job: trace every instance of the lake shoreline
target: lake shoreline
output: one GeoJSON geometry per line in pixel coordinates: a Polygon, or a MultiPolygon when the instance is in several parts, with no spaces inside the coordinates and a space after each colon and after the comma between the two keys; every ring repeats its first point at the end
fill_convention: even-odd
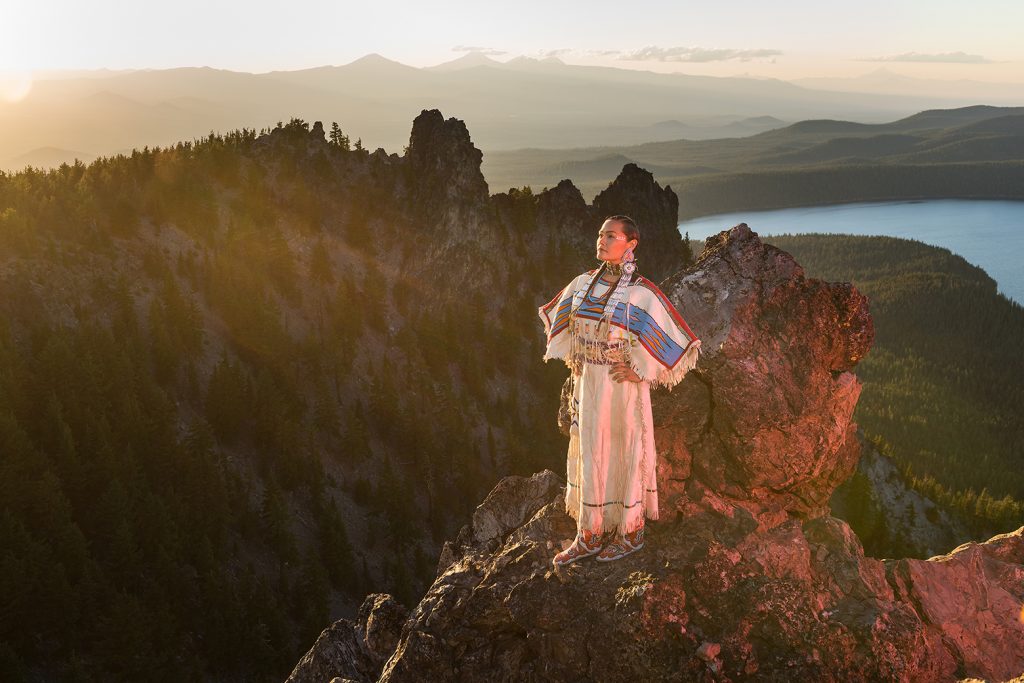
{"type": "Polygon", "coordinates": [[[896,199],[889,197],[884,197],[871,199],[841,200],[808,204],[794,204],[778,207],[767,207],[743,209],[739,211],[721,212],[702,212],[691,214],[679,212],[678,223],[679,228],[685,223],[714,217],[746,212],[763,213],[796,209],[808,209],[867,204],[889,204],[918,203],[947,200],[968,201],[996,201],[1019,202],[1024,203],[1024,197],[1018,196],[975,196],[964,195],[960,196],[911,196],[896,199]]]}
{"type": "Polygon", "coordinates": [[[970,199],[946,197],[825,203],[806,206],[721,213],[681,221],[676,225],[682,237],[688,233],[691,240],[699,241],[744,222],[761,237],[786,234],[793,235],[816,233],[890,237],[916,240],[935,247],[947,249],[982,269],[996,281],[998,292],[1018,304],[1024,304],[1024,269],[1020,265],[1020,257],[1024,255],[1024,200],[1018,198],[1004,199],[970,199]]]}

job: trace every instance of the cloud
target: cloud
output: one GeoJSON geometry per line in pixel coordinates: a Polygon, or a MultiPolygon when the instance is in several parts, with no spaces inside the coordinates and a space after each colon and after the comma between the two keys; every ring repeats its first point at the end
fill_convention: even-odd
{"type": "Polygon", "coordinates": [[[535,53],[539,58],[573,55],[591,57],[611,58],[626,61],[698,62],[767,60],[770,64],[776,62],[775,56],[783,54],[780,50],[768,49],[745,50],[690,47],[673,47],[665,48],[654,46],[649,46],[635,50],[599,49],[581,49],[563,48],[539,50],[535,53]]]}
{"type": "Polygon", "coordinates": [[[545,58],[558,57],[575,52],[575,50],[568,48],[559,48],[555,49],[540,50],[536,52],[539,58],[545,58]]]}
{"type": "Polygon", "coordinates": [[[626,51],[618,51],[616,59],[631,61],[692,62],[739,61],[745,62],[784,54],[780,50],[770,49],[751,49],[745,50],[721,48],[708,48],[684,46],[670,47],[647,46],[636,50],[626,51]]]}
{"type": "Polygon", "coordinates": [[[507,51],[497,49],[489,47],[471,46],[457,45],[452,48],[452,51],[459,52],[471,52],[478,53],[489,56],[497,56],[507,54],[507,51]]]}
{"type": "Polygon", "coordinates": [[[865,59],[861,61],[894,62],[915,62],[938,63],[950,63],[973,64],[992,63],[992,61],[980,55],[967,54],[961,51],[955,52],[930,54],[911,52],[898,55],[865,59]]]}

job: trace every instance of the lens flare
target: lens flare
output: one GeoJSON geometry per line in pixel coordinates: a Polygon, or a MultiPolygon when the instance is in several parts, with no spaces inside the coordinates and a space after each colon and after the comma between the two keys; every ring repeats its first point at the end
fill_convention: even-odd
{"type": "Polygon", "coordinates": [[[32,73],[28,71],[0,71],[0,102],[12,103],[16,103],[24,99],[32,89],[33,83],[32,73]]]}

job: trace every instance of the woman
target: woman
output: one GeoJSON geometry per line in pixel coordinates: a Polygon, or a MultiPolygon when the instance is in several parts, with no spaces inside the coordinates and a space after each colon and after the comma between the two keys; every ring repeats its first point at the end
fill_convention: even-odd
{"type": "Polygon", "coordinates": [[[696,363],[701,343],[663,293],[653,283],[636,273],[633,253],[639,242],[639,232],[634,220],[618,214],[605,219],[597,238],[597,258],[603,262],[598,269],[579,275],[539,311],[548,340],[544,359],[564,359],[571,372],[573,386],[567,470],[566,510],[577,522],[577,534],[572,544],[553,558],[559,567],[596,554],[598,562],[616,560],[643,547],[644,518],[657,519],[658,509],[655,466],[656,459],[650,398],[650,385],[673,387],[696,363]]]}

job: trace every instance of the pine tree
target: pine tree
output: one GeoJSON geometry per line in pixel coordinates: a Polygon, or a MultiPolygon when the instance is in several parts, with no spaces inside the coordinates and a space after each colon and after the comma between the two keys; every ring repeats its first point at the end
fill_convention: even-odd
{"type": "Polygon", "coordinates": [[[333,500],[329,499],[320,519],[320,540],[322,557],[332,584],[335,588],[352,590],[356,588],[356,577],[354,573],[352,549],[343,520],[333,500]]]}
{"type": "Polygon", "coordinates": [[[349,151],[351,149],[350,138],[342,132],[337,122],[332,122],[330,133],[329,132],[330,143],[340,148],[345,151],[349,151]]]}
{"type": "Polygon", "coordinates": [[[248,378],[240,366],[231,362],[225,354],[214,368],[210,376],[206,397],[206,417],[218,438],[227,442],[233,442],[240,433],[242,426],[251,410],[251,391],[248,378]]]}
{"type": "Polygon", "coordinates": [[[283,562],[291,562],[297,559],[298,554],[294,538],[288,528],[289,514],[284,498],[284,494],[273,477],[269,477],[265,486],[261,506],[261,520],[271,546],[283,562]]]}

